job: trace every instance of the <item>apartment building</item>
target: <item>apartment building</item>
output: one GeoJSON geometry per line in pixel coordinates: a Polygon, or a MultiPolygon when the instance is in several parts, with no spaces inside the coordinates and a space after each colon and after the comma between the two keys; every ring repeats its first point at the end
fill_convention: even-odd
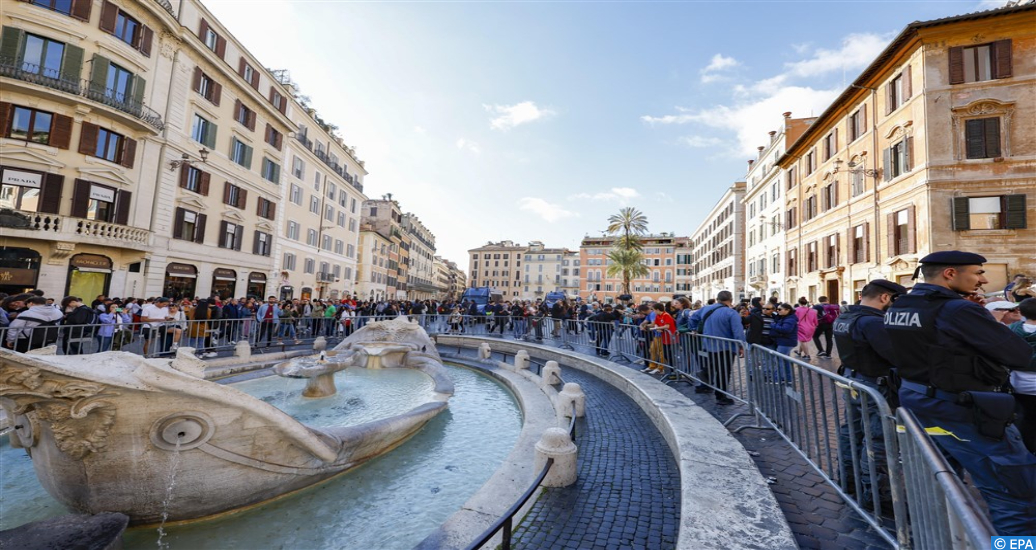
{"type": "MultiPolygon", "coordinates": [[[[401,271],[401,261],[402,255],[401,248],[405,243],[404,235],[401,226],[403,218],[403,214],[398,201],[394,200],[388,195],[380,199],[374,199],[365,201],[362,206],[362,219],[361,223],[389,243],[384,253],[380,252],[381,240],[369,243],[372,248],[376,243],[380,249],[378,255],[370,255],[372,259],[383,255],[385,259],[385,299],[404,299],[406,288],[405,271],[401,271]]],[[[378,271],[373,270],[367,270],[368,275],[378,271]]]]}
{"type": "Polygon", "coordinates": [[[1036,5],[1029,4],[909,24],[787,151],[777,164],[786,171],[787,202],[786,207],[788,288],[790,296],[827,296],[834,301],[852,301],[869,279],[885,278],[909,285],[918,259],[935,250],[961,249],[982,254],[989,260],[985,267],[990,291],[1003,287],[1010,273],[1036,271],[1036,230],[1027,226],[1027,214],[1036,202],[1036,124],[1036,96],[1032,94],[1036,64],[1036,5]]]}
{"type": "Polygon", "coordinates": [[[746,240],[745,245],[745,266],[743,295],[748,298],[759,297],[767,298],[774,297],[782,301],[790,300],[785,291],[785,276],[784,261],[786,237],[783,218],[785,209],[784,188],[784,176],[777,162],[787,149],[812,123],[816,118],[792,118],[792,113],[785,111],[781,127],[768,133],[767,145],[759,146],[757,159],[749,160],[744,199],[746,240]]]}
{"type": "MultiPolygon", "coordinates": [[[[686,241],[686,237],[677,237],[670,233],[642,236],[644,263],[648,269],[647,276],[632,279],[631,284],[631,295],[636,303],[655,301],[670,301],[675,291],[676,252],[677,246],[686,241]]],[[[609,275],[608,268],[610,261],[607,257],[615,240],[614,236],[591,237],[587,236],[580,243],[580,287],[583,291],[582,297],[591,301],[616,302],[623,292],[621,274],[609,275]]]]}
{"type": "Polygon", "coordinates": [[[403,233],[409,238],[406,280],[408,285],[407,298],[413,300],[428,300],[434,298],[442,290],[437,283],[438,275],[435,266],[435,235],[428,229],[424,225],[416,215],[408,212],[403,215],[401,226],[403,233]]]}
{"type": "Polygon", "coordinates": [[[574,299],[580,297],[580,275],[581,267],[580,252],[565,249],[562,259],[561,272],[561,283],[558,289],[566,294],[570,298],[574,299]]]}
{"type": "Polygon", "coordinates": [[[743,298],[745,241],[744,236],[745,222],[744,199],[746,188],[746,182],[734,182],[725,192],[690,238],[691,243],[694,277],[690,296],[692,300],[700,300],[704,302],[710,298],[714,298],[719,291],[726,290],[733,292],[736,299],[743,298]]]}
{"type": "Polygon", "coordinates": [[[560,248],[547,248],[541,241],[531,241],[525,254],[520,299],[533,301],[544,298],[550,292],[562,290],[562,274],[564,259],[567,250],[560,248]]]}
{"type": "Polygon", "coordinates": [[[360,235],[360,243],[358,255],[359,263],[356,285],[356,293],[358,298],[362,300],[381,300],[394,298],[394,294],[390,295],[388,291],[390,275],[394,278],[397,272],[396,267],[391,264],[389,253],[394,244],[390,239],[374,229],[372,225],[362,224],[360,235]]]}
{"type": "Polygon", "coordinates": [[[470,287],[481,287],[488,286],[498,291],[507,299],[520,298],[523,278],[522,260],[529,247],[506,240],[495,243],[489,242],[480,248],[469,249],[470,287]]]}

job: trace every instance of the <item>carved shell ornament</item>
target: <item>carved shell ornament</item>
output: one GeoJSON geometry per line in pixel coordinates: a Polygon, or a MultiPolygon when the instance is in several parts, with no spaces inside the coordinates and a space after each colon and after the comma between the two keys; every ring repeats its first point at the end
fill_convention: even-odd
{"type": "Polygon", "coordinates": [[[116,406],[102,398],[118,395],[114,393],[105,393],[106,387],[100,384],[55,378],[35,367],[25,367],[6,363],[0,375],[0,396],[11,417],[18,417],[34,410],[39,420],[48,422],[59,450],[78,460],[93,452],[98,451],[106,447],[116,416],[116,406]]]}

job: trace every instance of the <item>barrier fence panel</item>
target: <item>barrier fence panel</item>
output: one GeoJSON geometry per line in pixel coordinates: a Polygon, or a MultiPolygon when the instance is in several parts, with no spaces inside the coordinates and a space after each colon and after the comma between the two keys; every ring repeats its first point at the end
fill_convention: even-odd
{"type": "Polygon", "coordinates": [[[991,523],[971,494],[964,486],[924,428],[908,410],[901,408],[895,413],[899,426],[899,437],[906,482],[906,494],[909,510],[914,548],[921,550],[931,550],[953,548],[981,549],[989,548],[991,539],[996,533],[991,523]]]}

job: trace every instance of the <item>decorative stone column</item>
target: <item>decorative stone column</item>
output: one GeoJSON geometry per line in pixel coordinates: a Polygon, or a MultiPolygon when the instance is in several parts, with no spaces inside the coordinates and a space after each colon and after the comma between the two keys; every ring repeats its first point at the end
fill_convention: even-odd
{"type": "Polygon", "coordinates": [[[561,383],[560,373],[561,373],[559,365],[556,361],[547,361],[542,370],[541,376],[542,380],[541,385],[546,386],[552,386],[561,383]]]}
{"type": "Polygon", "coordinates": [[[541,484],[546,487],[565,487],[574,483],[577,478],[577,447],[570,439],[568,431],[562,428],[547,428],[535,446],[536,456],[534,463],[534,472],[539,473],[545,465],[548,458],[554,458],[554,463],[541,484]]]}
{"type": "Polygon", "coordinates": [[[557,408],[559,418],[571,417],[573,404],[575,405],[575,413],[576,417],[585,417],[585,395],[582,391],[580,385],[576,383],[565,383],[562,390],[558,395],[557,408]]]}
{"type": "Polygon", "coordinates": [[[528,370],[530,363],[529,353],[525,350],[520,350],[516,352],[514,359],[514,364],[515,370],[519,372],[523,370],[528,370]]]}

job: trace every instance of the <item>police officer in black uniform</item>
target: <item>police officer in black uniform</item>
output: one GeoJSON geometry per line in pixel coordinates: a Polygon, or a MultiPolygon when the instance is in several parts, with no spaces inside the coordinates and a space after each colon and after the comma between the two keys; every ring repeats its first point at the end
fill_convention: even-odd
{"type": "MultiPolygon", "coordinates": [[[[850,306],[847,312],[840,315],[833,324],[833,333],[841,363],[839,374],[853,380],[855,384],[875,388],[892,406],[899,401],[891,390],[888,377],[893,366],[893,349],[883,323],[884,312],[901,295],[906,293],[906,288],[894,282],[879,279],[870,282],[863,288],[859,305],[850,306]]],[[[855,481],[859,481],[862,505],[874,506],[874,494],[869,457],[873,455],[880,508],[891,513],[891,499],[881,414],[875,399],[851,389],[846,397],[846,422],[840,426],[839,452],[845,489],[857,491],[855,481]],[[869,441],[865,441],[865,422],[870,433],[869,441]]]]}
{"type": "Polygon", "coordinates": [[[1030,369],[1031,350],[1024,340],[996,321],[982,305],[984,299],[976,293],[987,283],[982,266],[987,260],[978,254],[956,251],[941,251],[921,258],[919,270],[924,276],[925,283],[917,283],[909,293],[898,298],[886,314],[884,323],[893,346],[897,371],[902,380],[899,392],[900,406],[910,410],[925,428],[940,428],[932,439],[967,471],[986,500],[994,528],[1003,536],[1036,535],[1036,457],[1025,448],[1016,427],[1012,425],[1014,397],[1002,391],[1007,382],[1010,369],[1022,371],[1030,369]]]}

